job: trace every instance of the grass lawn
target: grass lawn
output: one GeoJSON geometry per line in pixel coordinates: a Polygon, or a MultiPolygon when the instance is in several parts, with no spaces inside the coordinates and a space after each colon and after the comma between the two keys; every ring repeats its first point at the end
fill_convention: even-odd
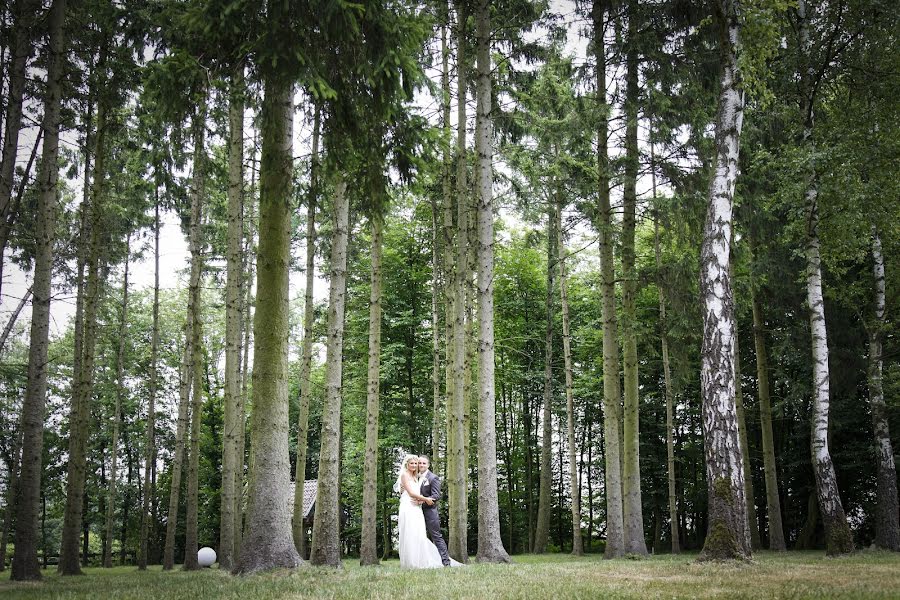
{"type": "Polygon", "coordinates": [[[464,568],[429,571],[402,570],[395,559],[375,568],[360,568],[356,560],[345,561],[342,571],[310,567],[238,578],[211,568],[192,573],[177,571],[164,573],[157,566],[143,573],[130,566],[111,569],[89,568],[85,576],[60,578],[53,569],[46,571],[42,583],[11,583],[7,572],[0,574],[0,599],[9,600],[24,598],[182,599],[195,600],[227,599],[334,598],[432,599],[455,598],[491,599],[496,598],[752,598],[756,599],[821,598],[900,598],[900,554],[864,551],[847,558],[828,559],[820,552],[777,554],[759,551],[751,564],[696,564],[696,555],[660,556],[642,560],[603,561],[599,555],[576,559],[566,555],[516,556],[512,565],[472,565],[464,568]]]}

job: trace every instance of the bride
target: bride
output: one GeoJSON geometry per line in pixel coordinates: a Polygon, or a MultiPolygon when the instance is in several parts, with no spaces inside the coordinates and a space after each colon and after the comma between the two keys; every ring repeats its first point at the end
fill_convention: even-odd
{"type": "MultiPolygon", "coordinates": [[[[430,506],[434,503],[433,499],[419,494],[420,482],[418,476],[418,457],[414,455],[407,455],[402,462],[395,489],[402,490],[400,498],[398,519],[399,537],[399,551],[401,567],[410,568],[439,568],[443,566],[440,554],[435,545],[428,539],[424,517],[421,506],[424,502],[430,506]]],[[[451,560],[451,565],[458,566],[456,561],[451,560]]]]}

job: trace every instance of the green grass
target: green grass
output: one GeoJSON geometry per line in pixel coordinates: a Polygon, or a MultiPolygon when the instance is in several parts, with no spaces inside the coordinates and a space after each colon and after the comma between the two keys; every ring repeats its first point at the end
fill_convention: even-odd
{"type": "Polygon", "coordinates": [[[240,578],[212,569],[191,573],[179,571],[164,573],[157,566],[143,573],[132,567],[90,568],[84,576],[62,578],[49,569],[41,583],[11,583],[7,572],[0,575],[0,599],[9,600],[24,598],[180,599],[197,600],[226,599],[254,600],[292,598],[378,598],[382,599],[507,598],[623,598],[635,599],[706,598],[788,599],[801,598],[900,598],[900,554],[862,552],[846,558],[828,559],[821,552],[777,554],[760,551],[751,564],[695,563],[696,555],[660,556],[642,560],[603,561],[599,555],[576,559],[565,555],[517,556],[513,565],[472,565],[465,568],[430,571],[402,570],[395,559],[375,568],[360,568],[355,560],[346,561],[342,570],[307,567],[240,578]]]}

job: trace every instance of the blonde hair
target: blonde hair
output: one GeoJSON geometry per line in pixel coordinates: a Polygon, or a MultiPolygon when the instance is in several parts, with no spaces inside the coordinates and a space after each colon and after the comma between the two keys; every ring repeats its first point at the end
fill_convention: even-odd
{"type": "Polygon", "coordinates": [[[404,456],[401,462],[397,478],[394,487],[394,492],[402,492],[403,488],[402,481],[403,472],[407,472],[408,468],[408,463],[414,459],[418,460],[419,456],[412,454],[408,454],[404,456]]]}

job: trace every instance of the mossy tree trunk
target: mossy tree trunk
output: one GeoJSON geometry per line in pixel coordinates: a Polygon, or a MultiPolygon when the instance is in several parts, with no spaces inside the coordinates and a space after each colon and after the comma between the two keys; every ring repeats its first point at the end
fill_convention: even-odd
{"type": "Polygon", "coordinates": [[[743,114],[743,100],[738,63],[740,4],[738,0],[717,0],[716,13],[720,42],[720,83],[716,129],[716,149],[715,170],[709,186],[708,206],[701,253],[700,285],[703,321],[701,369],[702,418],[708,493],[708,531],[699,560],[749,559],[751,555],[744,491],[744,473],[735,402],[734,346],[736,337],[730,272],[733,195],[738,169],[739,145],[743,114]]]}

